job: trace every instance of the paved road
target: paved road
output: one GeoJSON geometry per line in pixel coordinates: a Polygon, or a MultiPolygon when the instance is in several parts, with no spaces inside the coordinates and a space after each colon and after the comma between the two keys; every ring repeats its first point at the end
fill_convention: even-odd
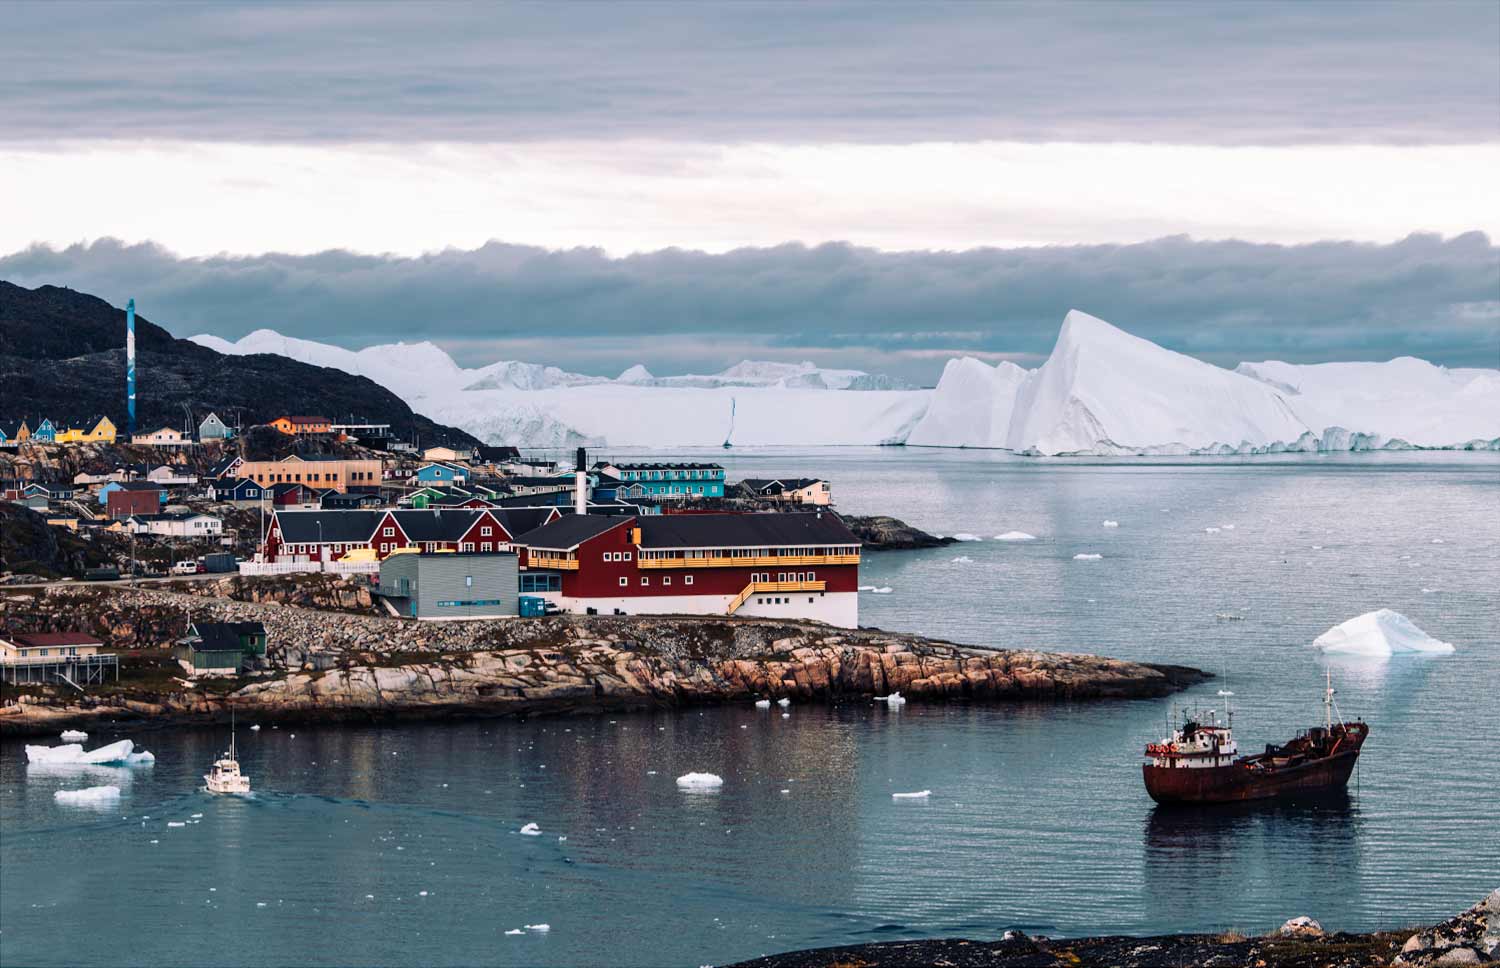
{"type": "Polygon", "coordinates": [[[139,577],[133,581],[127,577],[111,580],[60,579],[50,581],[14,584],[0,584],[0,593],[12,589],[44,588],[58,586],[82,586],[86,585],[111,586],[125,586],[150,582],[200,581],[220,578],[235,574],[235,572],[205,573],[191,575],[155,577],[139,577]]]}

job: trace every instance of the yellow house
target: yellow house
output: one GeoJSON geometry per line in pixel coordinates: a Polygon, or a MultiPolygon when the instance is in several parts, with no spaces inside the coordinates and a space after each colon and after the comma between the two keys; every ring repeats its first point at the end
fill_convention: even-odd
{"type": "Polygon", "coordinates": [[[100,416],[93,425],[92,429],[86,431],[78,428],[71,428],[58,432],[56,436],[56,443],[76,443],[91,442],[114,443],[116,439],[116,427],[107,416],[100,416]]]}

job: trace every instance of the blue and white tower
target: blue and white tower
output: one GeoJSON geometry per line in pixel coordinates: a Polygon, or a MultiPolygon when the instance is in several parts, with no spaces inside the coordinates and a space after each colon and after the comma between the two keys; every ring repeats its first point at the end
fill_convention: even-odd
{"type": "Polygon", "coordinates": [[[136,388],[135,375],[136,365],[135,342],[135,305],[132,297],[127,304],[126,360],[127,420],[127,432],[133,436],[136,431],[136,388]]]}

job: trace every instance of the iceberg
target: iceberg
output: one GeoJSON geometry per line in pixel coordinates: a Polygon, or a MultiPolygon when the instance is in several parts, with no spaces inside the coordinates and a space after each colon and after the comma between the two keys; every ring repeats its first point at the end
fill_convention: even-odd
{"type": "Polygon", "coordinates": [[[979,536],[965,532],[959,532],[952,536],[955,541],[962,542],[977,542],[982,540],[979,536]]]}
{"type": "Polygon", "coordinates": [[[508,936],[516,936],[526,934],[522,928],[507,929],[504,934],[508,936]]]}
{"type": "Polygon", "coordinates": [[[537,924],[529,924],[525,925],[525,929],[532,932],[545,933],[550,931],[550,924],[546,923],[539,923],[537,924]]]}
{"type": "Polygon", "coordinates": [[[75,790],[59,790],[54,792],[54,798],[58,803],[77,805],[109,804],[119,799],[121,794],[119,786],[107,785],[75,790]]]}
{"type": "Polygon", "coordinates": [[[31,745],[25,747],[28,762],[61,765],[143,765],[154,761],[154,756],[145,750],[135,754],[132,740],[123,740],[86,752],[80,744],[70,744],[54,747],[31,745]]]}
{"type": "Polygon", "coordinates": [[[1101,525],[1105,528],[1117,528],[1120,526],[1118,521],[1106,519],[1101,525]]]}
{"type": "Polygon", "coordinates": [[[1388,608],[1383,608],[1356,617],[1331,628],[1315,639],[1312,646],[1328,652],[1369,656],[1387,656],[1400,653],[1451,653],[1455,651],[1454,645],[1436,639],[1418,627],[1405,616],[1388,608]]]}
{"type": "Polygon", "coordinates": [[[63,743],[80,743],[85,742],[88,738],[88,733],[76,730],[65,730],[61,732],[60,737],[63,743]]]}
{"type": "Polygon", "coordinates": [[[783,708],[789,707],[791,704],[791,699],[788,697],[783,697],[777,700],[777,704],[783,708]]]}
{"type": "Polygon", "coordinates": [[[898,691],[885,696],[875,696],[875,702],[884,702],[891,707],[897,707],[906,704],[907,700],[898,691]]]}
{"type": "Polygon", "coordinates": [[[1073,556],[1073,560],[1082,561],[1088,561],[1101,560],[1103,556],[1097,553],[1078,553],[1073,556]]]}
{"type": "Polygon", "coordinates": [[[520,834],[528,836],[540,836],[541,832],[539,826],[533,822],[528,822],[518,831],[520,834]]]}
{"type": "Polygon", "coordinates": [[[680,776],[676,780],[677,786],[682,789],[698,791],[715,790],[723,786],[723,779],[714,773],[691,772],[680,776]]]}
{"type": "Polygon", "coordinates": [[[959,556],[952,559],[953,563],[959,563],[964,564],[969,563],[973,563],[974,559],[967,556],[959,556]]]}
{"type": "Polygon", "coordinates": [[[755,707],[758,709],[769,709],[771,704],[770,700],[766,699],[762,699],[755,702],[755,707]]]}
{"type": "Polygon", "coordinates": [[[922,790],[914,792],[902,792],[892,793],[892,799],[925,799],[931,796],[931,790],[922,790]]]}
{"type": "Polygon", "coordinates": [[[1030,534],[1022,531],[1016,531],[1012,530],[995,536],[994,540],[1008,542],[1021,542],[1037,540],[1036,536],[1030,534]]]}

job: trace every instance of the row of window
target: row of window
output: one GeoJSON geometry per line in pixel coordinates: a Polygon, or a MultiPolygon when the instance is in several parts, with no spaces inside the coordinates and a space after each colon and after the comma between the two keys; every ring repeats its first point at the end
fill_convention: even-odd
{"type": "MultiPolygon", "coordinates": [[[[694,584],[694,576],[687,575],[683,577],[683,584],[690,586],[694,584]]],[[[650,576],[644,576],[639,579],[640,586],[645,587],[650,585],[650,576]]],[[[662,576],[662,586],[672,586],[672,576],[662,576]]],[[[630,580],[626,577],[620,577],[618,582],[621,587],[628,587],[630,580]]]]}
{"type": "MultiPolygon", "coordinates": [[[[783,597],[761,596],[755,599],[756,603],[761,605],[770,604],[791,604],[791,597],[783,597]]],[[[814,598],[810,595],[807,600],[809,604],[814,603],[814,598]]]]}
{"type": "MultiPolygon", "coordinates": [[[[816,581],[815,572],[809,571],[807,572],[778,572],[775,581],[780,582],[793,582],[816,581]]],[[[771,573],[752,573],[751,582],[766,583],[771,582],[771,573]]]]}
{"type": "MultiPolygon", "coordinates": [[[[605,552],[602,556],[602,560],[607,561],[632,561],[632,552],[605,552]]],[[[643,557],[646,555],[643,552],[643,557]]]]}
{"type": "Polygon", "coordinates": [[[649,560],[680,559],[792,557],[821,557],[854,555],[858,553],[857,545],[821,547],[733,548],[670,550],[644,550],[640,552],[642,559],[649,560]]]}
{"type": "Polygon", "coordinates": [[[520,577],[520,592],[525,593],[561,591],[561,577],[553,573],[522,573],[520,577]]]}
{"type": "Polygon", "coordinates": [[[675,470],[631,471],[623,471],[623,479],[628,481],[645,480],[718,480],[724,477],[724,470],[693,470],[679,471],[675,470]]]}

